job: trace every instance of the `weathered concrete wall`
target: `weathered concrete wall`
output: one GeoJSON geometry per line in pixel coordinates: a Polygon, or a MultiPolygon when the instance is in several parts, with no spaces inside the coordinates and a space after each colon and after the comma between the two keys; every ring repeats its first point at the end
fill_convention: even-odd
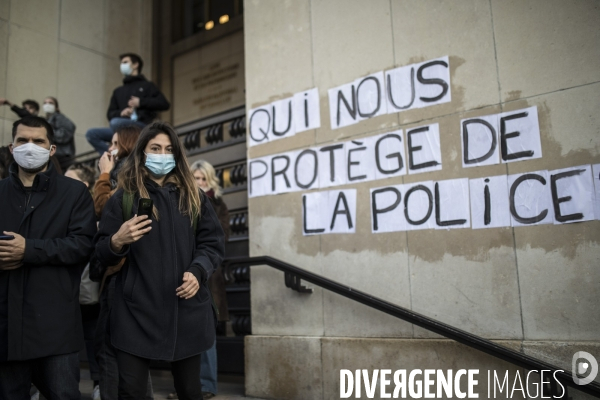
{"type": "MultiPolygon", "coordinates": [[[[313,87],[320,89],[321,128],[248,149],[251,158],[434,123],[440,124],[443,167],[441,171],[344,186],[357,189],[357,226],[355,234],[302,236],[301,192],[249,199],[251,254],[273,256],[486,338],[501,340],[567,342],[600,341],[600,313],[597,308],[600,276],[600,222],[475,230],[432,230],[371,234],[369,188],[431,179],[474,178],[600,163],[600,68],[600,7],[596,1],[525,0],[402,1],[396,0],[350,1],[318,0],[249,0],[245,1],[246,100],[247,110],[313,87]],[[327,90],[371,73],[449,55],[452,102],[376,117],[337,130],[330,129],[327,90]],[[543,155],[541,159],[464,169],[461,164],[460,119],[532,107],[538,108],[543,155]]],[[[277,398],[332,398],[340,367],[324,356],[308,356],[313,351],[322,351],[341,337],[352,337],[363,350],[379,344],[382,338],[426,339],[438,336],[319,289],[310,295],[293,293],[283,287],[283,274],[261,266],[252,270],[252,333],[266,337],[247,339],[247,387],[249,394],[277,398]],[[301,361],[287,369],[269,369],[259,354],[264,351],[276,358],[285,352],[301,361]],[[276,389],[280,377],[289,373],[304,384],[295,394],[276,389]],[[314,376],[313,368],[321,368],[323,376],[314,376]]],[[[371,355],[345,347],[347,364],[382,365],[391,359],[384,354],[371,362],[371,355]]],[[[549,344],[544,355],[569,365],[571,356],[558,352],[549,344]]],[[[472,359],[491,368],[490,360],[473,355],[472,359]]],[[[450,360],[453,353],[428,341],[450,360]]]]}
{"type": "MultiPolygon", "coordinates": [[[[139,53],[145,62],[143,74],[152,77],[152,0],[0,0],[0,96],[20,105],[21,101],[30,98],[42,103],[45,96],[55,96],[59,101],[61,111],[76,124],[76,147],[78,154],[92,149],[85,139],[85,131],[91,127],[108,126],[106,112],[113,89],[121,84],[118,55],[127,52],[139,53]]],[[[10,144],[12,123],[18,117],[5,106],[0,108],[0,145],[10,144]]]]}

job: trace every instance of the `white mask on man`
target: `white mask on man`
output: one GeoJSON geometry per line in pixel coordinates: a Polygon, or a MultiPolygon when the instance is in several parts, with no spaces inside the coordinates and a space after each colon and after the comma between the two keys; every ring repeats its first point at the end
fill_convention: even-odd
{"type": "Polygon", "coordinates": [[[50,150],[32,143],[27,143],[13,148],[13,156],[16,163],[24,169],[33,170],[41,167],[49,161],[50,155],[50,150]]]}

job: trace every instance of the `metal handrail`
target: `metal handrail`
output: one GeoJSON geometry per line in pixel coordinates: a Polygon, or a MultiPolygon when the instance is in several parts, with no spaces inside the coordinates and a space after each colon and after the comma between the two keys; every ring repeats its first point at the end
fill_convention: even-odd
{"type": "Polygon", "coordinates": [[[304,280],[335,293],[413,324],[510,363],[529,370],[549,370],[563,384],[590,395],[600,398],[600,385],[595,382],[585,385],[576,385],[572,379],[571,371],[567,371],[538,359],[515,351],[478,336],[381,299],[355,289],[351,287],[305,270],[280,260],[267,256],[257,257],[235,257],[225,259],[223,266],[240,265],[266,265],[282,271],[286,274],[286,286],[302,292],[312,291],[300,285],[300,279],[304,280]],[[291,286],[289,281],[294,281],[291,286]]]}

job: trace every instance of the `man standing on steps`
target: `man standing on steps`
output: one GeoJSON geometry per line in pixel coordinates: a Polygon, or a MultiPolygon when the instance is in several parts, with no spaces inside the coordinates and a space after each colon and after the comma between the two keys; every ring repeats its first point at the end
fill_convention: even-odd
{"type": "Polygon", "coordinates": [[[143,61],[139,55],[132,53],[125,53],[120,56],[120,69],[124,77],[122,86],[116,88],[113,92],[107,114],[110,124],[110,128],[90,128],[85,135],[88,141],[101,156],[107,151],[113,135],[118,128],[124,125],[136,124],[143,127],[154,120],[160,111],[166,111],[170,108],[170,104],[156,86],[142,75],[143,61]]]}
{"type": "Polygon", "coordinates": [[[79,352],[83,347],[83,331],[78,298],[81,273],[92,252],[92,240],[97,228],[92,199],[85,184],[58,174],[49,160],[56,150],[52,126],[44,118],[29,116],[13,123],[10,150],[16,161],[9,166],[10,176],[0,182],[0,399],[28,399],[32,381],[48,400],[59,399],[79,399],[79,352]]]}

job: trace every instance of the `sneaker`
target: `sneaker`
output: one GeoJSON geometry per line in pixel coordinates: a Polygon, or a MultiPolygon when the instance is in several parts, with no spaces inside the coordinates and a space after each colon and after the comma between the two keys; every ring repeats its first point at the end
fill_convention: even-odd
{"type": "Polygon", "coordinates": [[[100,389],[99,390],[99,385],[96,385],[93,390],[92,395],[92,400],[101,400],[100,389]]]}
{"type": "Polygon", "coordinates": [[[167,399],[178,399],[178,396],[176,392],[174,392],[170,393],[167,397],[167,399]]]}
{"type": "Polygon", "coordinates": [[[202,392],[203,398],[203,400],[211,399],[212,398],[216,396],[214,393],[208,392],[202,392]]]}

